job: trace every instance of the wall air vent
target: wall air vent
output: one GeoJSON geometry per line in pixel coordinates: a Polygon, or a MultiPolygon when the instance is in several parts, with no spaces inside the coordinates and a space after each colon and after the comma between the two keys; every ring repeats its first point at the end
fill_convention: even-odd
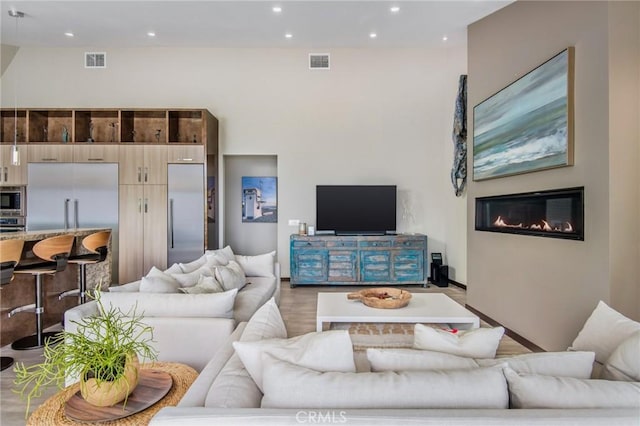
{"type": "Polygon", "coordinates": [[[330,59],[328,53],[317,54],[319,53],[313,53],[309,55],[309,69],[321,69],[326,70],[330,69],[330,59]]]}
{"type": "Polygon", "coordinates": [[[106,68],[106,52],[85,52],[85,68],[106,68]]]}

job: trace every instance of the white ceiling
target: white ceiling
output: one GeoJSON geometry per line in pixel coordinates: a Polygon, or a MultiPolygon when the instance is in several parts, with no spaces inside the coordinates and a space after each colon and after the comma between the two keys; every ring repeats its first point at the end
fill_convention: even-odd
{"type": "Polygon", "coordinates": [[[146,47],[161,46],[184,47],[380,47],[432,47],[442,45],[466,46],[466,26],[512,2],[512,0],[385,1],[302,1],[280,0],[246,1],[166,1],[139,0],[119,1],[79,0],[64,1],[0,0],[1,12],[1,43],[19,46],[104,48],[109,47],[146,47]],[[26,17],[17,19],[8,15],[11,9],[23,12],[26,17]],[[390,11],[390,6],[400,6],[400,11],[394,14],[390,11]],[[273,6],[282,6],[282,13],[272,11],[273,6]],[[150,31],[156,32],[156,38],[151,38],[146,34],[150,31]],[[72,32],[74,37],[65,37],[64,32],[72,32]],[[286,39],[285,33],[290,33],[293,37],[286,39]],[[376,38],[369,37],[372,32],[377,34],[376,38]],[[448,41],[441,40],[446,34],[448,41]]]}

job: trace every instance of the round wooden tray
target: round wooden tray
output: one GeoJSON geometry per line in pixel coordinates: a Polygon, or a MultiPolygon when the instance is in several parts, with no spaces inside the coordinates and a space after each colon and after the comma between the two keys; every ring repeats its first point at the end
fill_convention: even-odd
{"type": "Polygon", "coordinates": [[[395,309],[404,307],[408,305],[412,296],[410,292],[401,289],[393,288],[372,288],[360,290],[360,291],[348,294],[348,299],[353,300],[360,300],[367,306],[375,308],[388,309],[395,309]]]}
{"type": "Polygon", "coordinates": [[[151,369],[141,369],[139,383],[127,399],[125,404],[122,402],[112,406],[106,407],[98,407],[90,404],[82,398],[80,391],[76,392],[65,404],[65,414],[67,418],[81,422],[105,422],[120,419],[140,412],[148,408],[159,401],[168,393],[172,386],[173,380],[170,374],[163,371],[151,369]]]}

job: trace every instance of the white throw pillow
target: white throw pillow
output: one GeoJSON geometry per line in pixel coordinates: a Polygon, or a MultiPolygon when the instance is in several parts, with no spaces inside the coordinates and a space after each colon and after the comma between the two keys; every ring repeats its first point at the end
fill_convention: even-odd
{"type": "Polygon", "coordinates": [[[141,280],[140,280],[129,283],[120,285],[110,286],[108,289],[109,292],[139,292],[140,290],[141,280]]]}
{"type": "Polygon", "coordinates": [[[169,274],[177,273],[181,273],[183,272],[180,267],[178,263],[174,263],[173,265],[164,271],[164,273],[169,274]]]}
{"type": "Polygon", "coordinates": [[[257,310],[249,320],[242,335],[239,340],[243,342],[274,338],[287,338],[287,331],[279,310],[274,298],[273,297],[257,310]]]}
{"type": "Polygon", "coordinates": [[[640,383],[623,382],[538,375],[519,374],[508,367],[504,369],[504,374],[507,380],[512,408],[553,408],[560,409],[569,408],[573,409],[594,408],[640,408],[640,383]]]}
{"type": "Polygon", "coordinates": [[[478,368],[478,364],[474,359],[445,353],[432,351],[411,349],[387,349],[367,348],[366,353],[372,371],[401,371],[424,370],[448,370],[459,369],[478,368]]]}
{"type": "Polygon", "coordinates": [[[477,359],[476,362],[482,367],[487,367],[496,366],[503,363],[507,363],[509,367],[518,373],[536,374],[552,376],[560,376],[571,377],[581,379],[587,379],[591,377],[595,353],[591,352],[578,351],[574,352],[569,351],[567,352],[549,352],[531,353],[491,359],[477,359]]]}
{"type": "Polygon", "coordinates": [[[178,281],[181,287],[191,287],[197,284],[201,276],[212,276],[213,274],[212,270],[206,265],[204,265],[199,268],[189,273],[185,273],[171,274],[171,277],[178,281]]]}
{"type": "Polygon", "coordinates": [[[139,291],[147,293],[177,293],[180,286],[179,282],[172,277],[171,275],[160,270],[154,266],[145,277],[142,278],[139,291]]]}
{"type": "Polygon", "coordinates": [[[193,286],[180,288],[179,291],[189,294],[216,293],[224,292],[225,291],[221,284],[217,282],[215,278],[211,276],[202,276],[201,274],[199,281],[193,286]]]}
{"type": "Polygon", "coordinates": [[[569,350],[573,350],[594,351],[596,360],[601,363],[605,363],[611,355],[614,350],[626,339],[636,332],[640,330],[640,323],[632,320],[617,312],[602,301],[600,301],[569,348],[569,350]]]}
{"type": "Polygon", "coordinates": [[[242,268],[246,276],[255,277],[266,277],[270,278],[275,277],[274,272],[274,268],[276,252],[274,251],[268,253],[254,256],[239,255],[235,255],[235,260],[242,268]]]}
{"type": "Polygon", "coordinates": [[[350,372],[356,372],[352,343],[347,330],[337,330],[324,332],[314,332],[287,339],[272,339],[249,342],[233,342],[233,346],[251,376],[258,387],[263,391],[262,380],[262,373],[263,367],[262,354],[267,353],[281,360],[300,366],[323,372],[329,371],[350,372]]]}
{"type": "Polygon", "coordinates": [[[367,408],[376,409],[399,408],[508,408],[508,390],[504,376],[500,368],[479,368],[470,370],[377,372],[362,373],[340,372],[320,372],[294,365],[265,353],[262,355],[264,367],[263,376],[264,395],[261,406],[265,408],[312,408],[316,409],[367,408]]]}
{"type": "Polygon", "coordinates": [[[494,358],[497,348],[504,333],[504,327],[486,328],[480,328],[469,330],[462,330],[455,333],[448,331],[434,328],[420,324],[416,324],[414,330],[414,348],[436,351],[474,358],[494,358]]]}
{"type": "Polygon", "coordinates": [[[209,250],[205,251],[205,255],[210,265],[227,265],[230,260],[235,260],[235,256],[230,246],[227,246],[222,249],[213,250],[209,250]]]}
{"type": "Polygon", "coordinates": [[[235,288],[239,290],[243,288],[246,284],[246,277],[243,270],[237,262],[233,261],[231,261],[225,266],[216,266],[214,269],[214,275],[217,281],[221,283],[226,291],[235,288]]]}
{"type": "Polygon", "coordinates": [[[203,255],[199,258],[191,262],[187,263],[179,263],[180,271],[180,272],[185,273],[189,273],[194,271],[198,269],[207,263],[207,254],[203,255]]]}
{"type": "Polygon", "coordinates": [[[613,352],[605,364],[602,371],[602,378],[608,380],[640,382],[640,332],[637,332],[622,342],[613,352]]]}
{"type": "Polygon", "coordinates": [[[126,313],[130,313],[135,308],[137,314],[141,314],[146,317],[188,317],[211,318],[233,318],[233,310],[237,289],[221,293],[205,294],[163,294],[141,293],[102,293],[101,298],[106,309],[112,306],[126,313]]]}

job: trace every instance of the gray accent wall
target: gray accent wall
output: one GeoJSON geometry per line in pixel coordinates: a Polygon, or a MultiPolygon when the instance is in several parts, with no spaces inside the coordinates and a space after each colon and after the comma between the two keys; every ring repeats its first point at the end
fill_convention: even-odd
{"type": "Polygon", "coordinates": [[[518,1],[468,27],[469,112],[469,160],[473,158],[473,106],[569,46],[575,46],[575,166],[477,182],[470,181],[467,202],[468,304],[498,321],[547,350],[564,350],[572,341],[598,302],[602,300],[629,317],[640,321],[640,178],[638,171],[640,156],[639,126],[640,42],[640,2],[552,2],[518,1]],[[574,241],[474,231],[475,197],[524,192],[575,186],[585,186],[585,241],[574,241]]]}

